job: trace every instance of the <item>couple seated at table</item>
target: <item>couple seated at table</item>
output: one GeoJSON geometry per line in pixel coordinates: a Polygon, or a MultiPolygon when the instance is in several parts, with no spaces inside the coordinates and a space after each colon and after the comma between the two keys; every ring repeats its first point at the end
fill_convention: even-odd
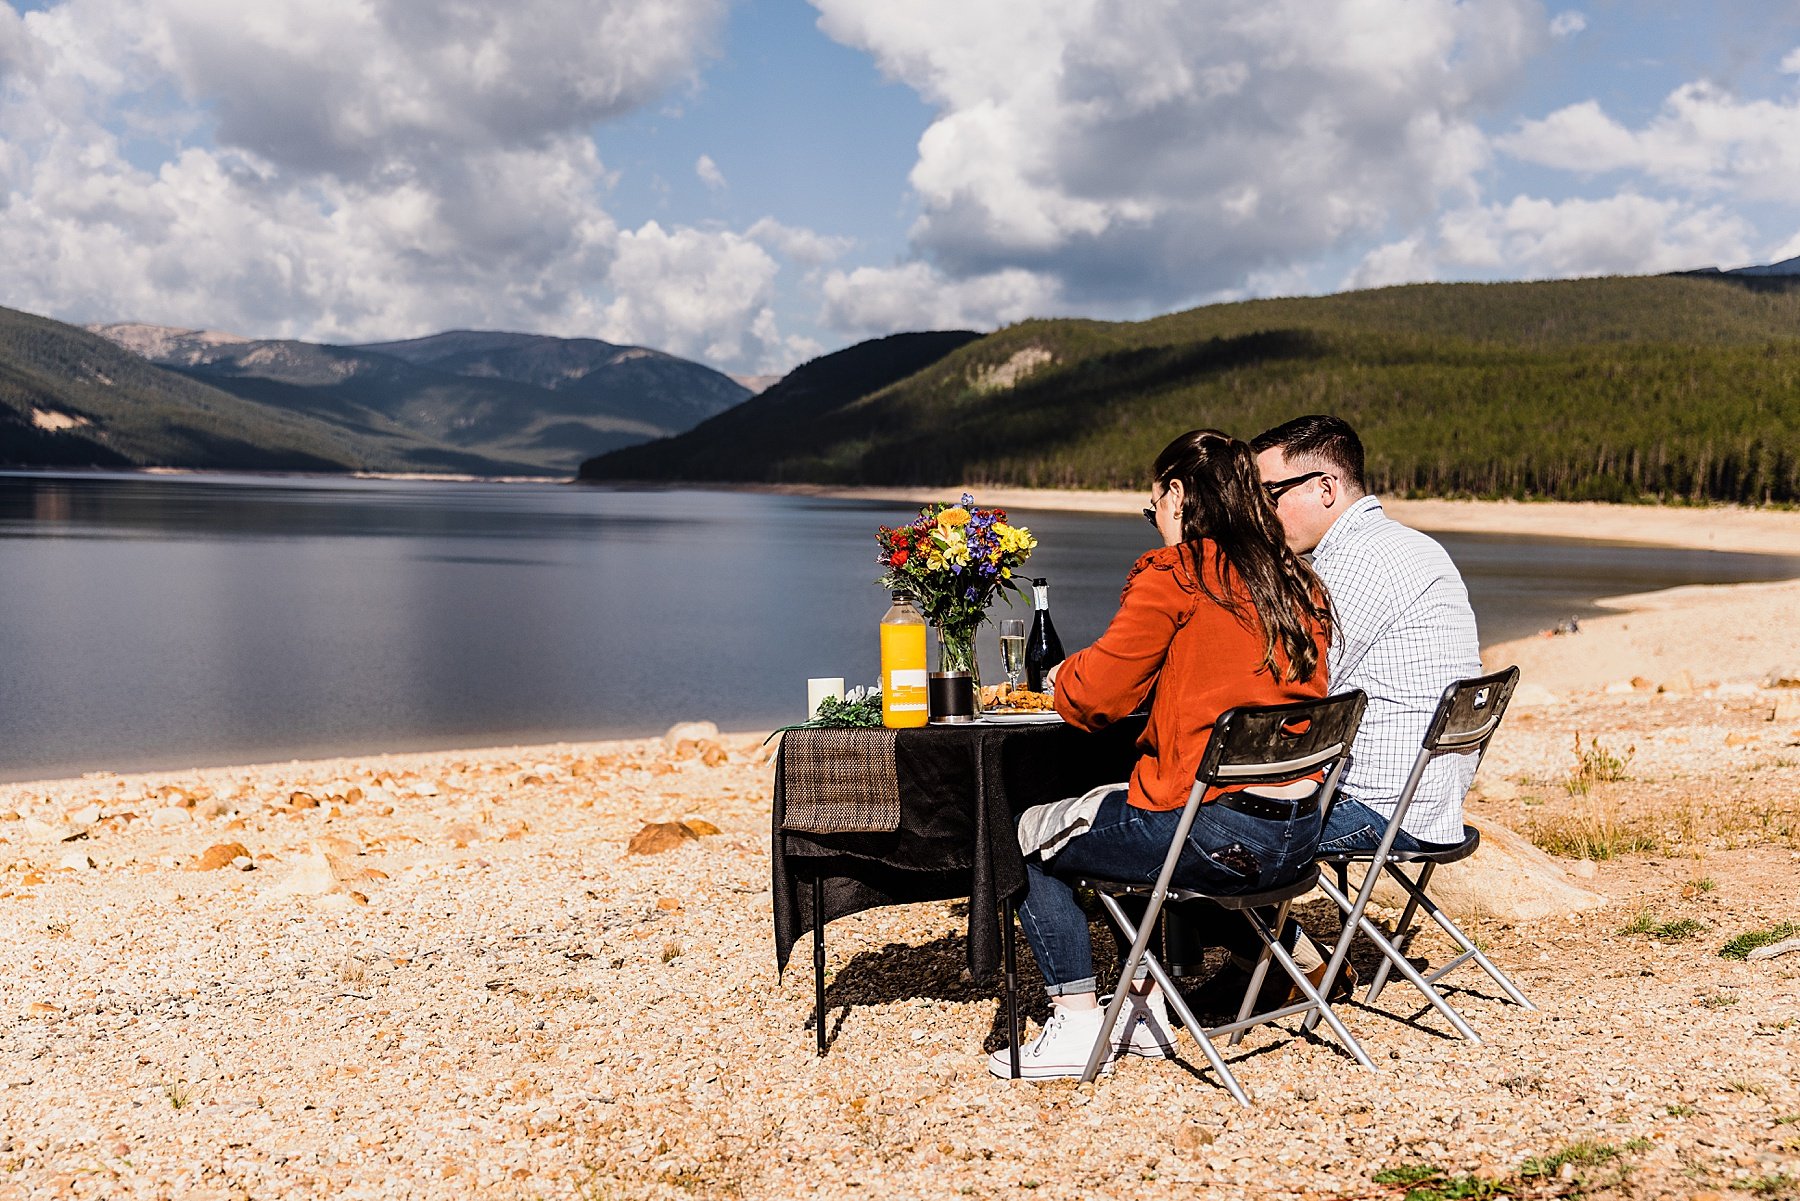
{"type": "MultiPolygon", "coordinates": [[[[1248,444],[1210,429],[1183,434],[1162,451],[1154,466],[1149,519],[1164,545],[1141,556],[1128,575],[1119,611],[1099,640],[1060,664],[1054,676],[1057,710],[1084,730],[1102,728],[1151,700],[1139,759],[1129,782],[1027,812],[1020,821],[1029,885],[1018,914],[1054,1004],[1040,1036],[1021,1051],[1021,1073],[1035,1079],[1081,1075],[1103,1021],[1087,921],[1070,881],[1087,877],[1150,883],[1162,864],[1216,719],[1228,708],[1305,700],[1360,687],[1370,701],[1327,823],[1311,787],[1248,802],[1229,792],[1205,799],[1191,829],[1173,882],[1218,893],[1255,893],[1291,880],[1324,850],[1372,849],[1377,845],[1430,717],[1445,684],[1480,671],[1474,623],[1459,574],[1436,542],[1385,517],[1364,483],[1362,446],[1350,426],[1335,417],[1313,415],[1269,430],[1248,444]]],[[[1454,756],[1435,763],[1406,818],[1400,849],[1457,842],[1470,766],[1454,756]]],[[[1174,1049],[1166,1003],[1142,966],[1113,1037],[1116,1053],[1161,1057],[1174,1049]]],[[[1205,989],[1234,1011],[1247,986],[1255,939],[1241,919],[1210,906],[1209,940],[1227,947],[1233,960],[1205,989]]],[[[1295,958],[1318,979],[1324,966],[1310,940],[1300,937],[1295,958]]],[[[995,1075],[1011,1075],[1005,1050],[989,1059],[995,1075]]]]}

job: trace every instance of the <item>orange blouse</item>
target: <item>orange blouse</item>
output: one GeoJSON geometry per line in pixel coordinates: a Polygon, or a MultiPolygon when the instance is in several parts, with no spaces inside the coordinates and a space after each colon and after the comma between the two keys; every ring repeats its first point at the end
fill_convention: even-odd
{"type": "MultiPolygon", "coordinates": [[[[1129,782],[1129,804],[1148,810],[1169,810],[1185,805],[1218,715],[1235,706],[1276,704],[1323,697],[1327,688],[1327,631],[1316,628],[1317,665],[1309,678],[1291,682],[1274,678],[1263,664],[1263,637],[1247,590],[1234,572],[1229,587],[1220,583],[1217,545],[1209,539],[1199,542],[1201,569],[1214,593],[1236,600],[1242,616],[1214,602],[1202,591],[1195,574],[1193,544],[1156,549],[1141,556],[1129,572],[1118,611],[1100,640],[1069,657],[1058,671],[1054,689],[1057,712],[1083,730],[1098,730],[1135,711],[1153,691],[1147,724],[1138,744],[1142,753],[1129,782]]],[[[1285,669],[1287,660],[1277,644],[1277,662],[1285,669]]]]}

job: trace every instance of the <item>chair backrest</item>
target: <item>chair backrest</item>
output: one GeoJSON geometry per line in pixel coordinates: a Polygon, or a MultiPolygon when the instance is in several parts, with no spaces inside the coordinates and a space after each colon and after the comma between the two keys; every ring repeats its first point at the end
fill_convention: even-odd
{"type": "Polygon", "coordinates": [[[1359,726],[1368,698],[1359,690],[1315,700],[1270,706],[1232,708],[1219,716],[1195,780],[1200,787],[1282,783],[1300,779],[1322,770],[1327,771],[1327,789],[1332,788],[1359,726]]]}
{"type": "Polygon", "coordinates": [[[1519,679],[1519,667],[1513,666],[1498,673],[1456,681],[1447,687],[1434,714],[1423,742],[1423,751],[1433,756],[1449,753],[1481,752],[1499,725],[1519,679]]]}
{"type": "Polygon", "coordinates": [[[1430,761],[1442,755],[1456,753],[1477,755],[1477,765],[1507,708],[1520,675],[1517,665],[1486,676],[1455,681],[1446,688],[1437,707],[1412,768],[1398,798],[1379,851],[1385,857],[1407,813],[1430,761]]]}

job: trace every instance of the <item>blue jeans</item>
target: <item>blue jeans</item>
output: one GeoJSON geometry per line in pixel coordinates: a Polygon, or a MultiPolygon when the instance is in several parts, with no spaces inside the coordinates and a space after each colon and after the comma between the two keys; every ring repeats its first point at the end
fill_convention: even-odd
{"type": "MultiPolygon", "coordinates": [[[[1028,889],[1018,915],[1051,996],[1096,991],[1088,918],[1077,902],[1071,880],[1085,878],[1151,885],[1159,875],[1182,811],[1150,811],[1128,805],[1123,785],[1105,797],[1090,828],[1070,842],[1045,865],[1034,856],[1027,860],[1028,889]]],[[[1171,883],[1225,895],[1262,891],[1285,883],[1302,872],[1314,860],[1322,823],[1317,810],[1295,820],[1267,820],[1208,803],[1199,808],[1171,883]]]]}
{"type": "MultiPolygon", "coordinates": [[[[1373,852],[1378,848],[1390,819],[1369,806],[1340,794],[1335,799],[1320,838],[1319,851],[1320,855],[1347,852],[1373,852]]],[[[1396,851],[1426,851],[1444,849],[1444,844],[1427,843],[1417,839],[1403,829],[1397,832],[1392,849],[1396,851]]]]}

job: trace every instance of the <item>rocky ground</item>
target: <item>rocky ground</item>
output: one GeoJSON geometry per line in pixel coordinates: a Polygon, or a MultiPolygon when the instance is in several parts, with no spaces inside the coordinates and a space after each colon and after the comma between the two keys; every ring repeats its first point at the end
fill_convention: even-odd
{"type": "MultiPolygon", "coordinates": [[[[1533,661],[1535,681],[1500,735],[1471,811],[1550,845],[1607,904],[1568,917],[1471,923],[1540,1009],[1510,1007],[1476,974],[1452,998],[1486,1040],[1464,1045],[1400,985],[1346,1018],[1381,1070],[1363,1073],[1330,1043],[1265,1026],[1230,1056],[1257,1106],[1241,1111],[1195,1062],[1130,1061],[1095,1086],[1011,1084],[987,1076],[982,1048],[1001,1045],[997,990],[962,979],[961,917],[954,903],[876,911],[831,926],[828,1057],[814,1056],[808,965],[775,977],[768,898],[769,757],[756,738],[689,729],[664,740],[427,754],[0,786],[0,1197],[731,1197],[1144,1196],[1165,1188],[1228,1197],[1624,1196],[1800,1197],[1800,953],[1749,962],[1719,956],[1728,939],[1800,918],[1800,690],[1708,668],[1704,629],[1682,663],[1596,685],[1574,668],[1626,613],[1576,636],[1495,651],[1533,661]],[[655,854],[626,852],[647,822],[685,822],[655,854]]],[[[1775,663],[1784,635],[1767,624],[1760,661],[1775,663]]]]}

